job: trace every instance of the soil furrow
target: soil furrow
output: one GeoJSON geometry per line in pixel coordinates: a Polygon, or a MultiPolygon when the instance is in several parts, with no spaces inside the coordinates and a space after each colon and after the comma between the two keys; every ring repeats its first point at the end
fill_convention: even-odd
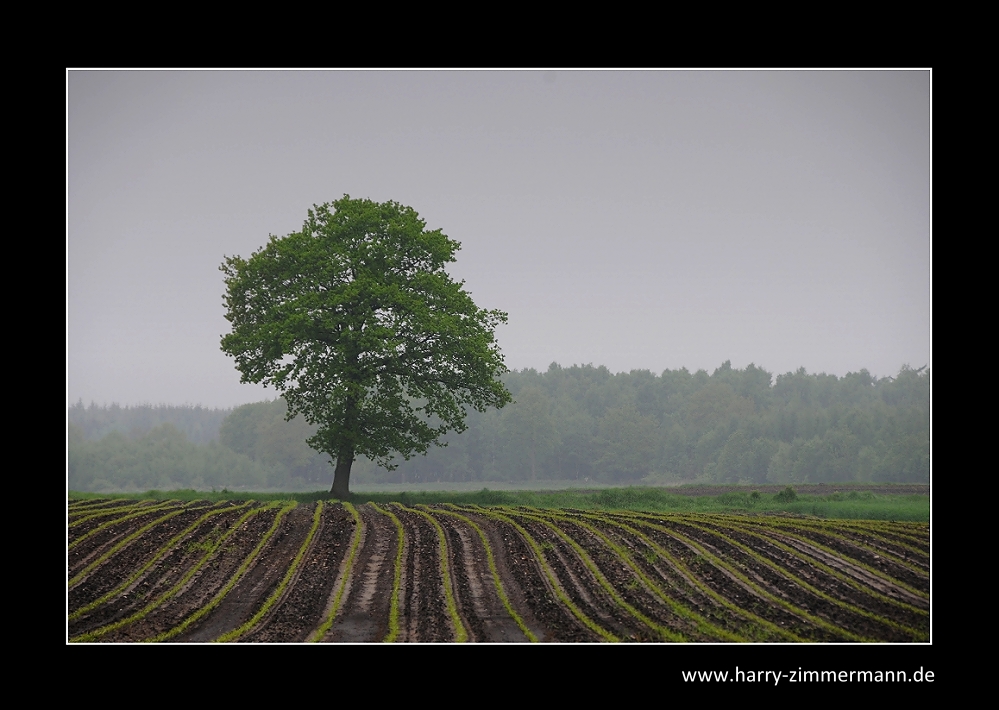
{"type": "Polygon", "coordinates": [[[142,641],[154,638],[177,627],[188,617],[207,605],[232,576],[257,545],[265,533],[270,528],[279,512],[276,507],[267,507],[246,519],[235,530],[221,529],[223,535],[231,533],[229,537],[219,537],[225,540],[221,547],[213,548],[207,561],[168,599],[140,619],[122,628],[114,630],[102,637],[101,641],[142,641]]]}
{"type": "Polygon", "coordinates": [[[401,641],[432,642],[446,642],[455,640],[455,631],[447,608],[441,573],[441,565],[437,532],[429,521],[401,506],[397,505],[393,510],[405,527],[408,548],[406,554],[406,583],[403,587],[402,618],[409,622],[403,625],[401,641]]]}
{"type": "Polygon", "coordinates": [[[760,516],[633,513],[443,505],[312,504],[162,503],[127,504],[100,500],[73,509],[74,518],[88,518],[71,530],[78,542],[68,549],[68,575],[80,577],[68,591],[68,636],[74,641],[124,642],[149,640],[265,642],[449,642],[606,641],[926,642],[929,638],[929,526],[899,523],[760,516]]]}
{"type": "Polygon", "coordinates": [[[337,577],[337,572],[348,550],[354,527],[353,517],[340,505],[328,505],[323,508],[321,525],[309,550],[283,598],[256,629],[239,640],[246,642],[305,642],[312,631],[321,623],[337,577]]]}
{"type": "Polygon", "coordinates": [[[226,594],[220,601],[215,594],[212,601],[218,604],[210,612],[169,640],[177,642],[202,642],[213,641],[225,633],[237,628],[252,617],[280,582],[300,547],[311,526],[313,506],[297,506],[282,517],[277,529],[246,568],[241,565],[238,580],[226,593],[224,587],[219,593],[226,594]]]}
{"type": "Polygon", "coordinates": [[[388,634],[393,581],[393,566],[398,541],[397,532],[390,518],[368,505],[358,507],[363,524],[363,539],[341,602],[341,611],[323,640],[329,642],[379,642],[384,640],[388,634]]]}

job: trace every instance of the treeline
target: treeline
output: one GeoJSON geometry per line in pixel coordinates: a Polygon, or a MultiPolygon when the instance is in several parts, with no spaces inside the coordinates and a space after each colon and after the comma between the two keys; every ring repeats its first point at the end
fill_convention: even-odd
{"type": "Polygon", "coordinates": [[[776,483],[864,481],[929,483],[929,370],[904,367],[896,377],[874,378],[865,369],[841,378],[827,374],[808,375],[804,369],[776,377],[753,365],[738,371],[727,362],[713,372],[665,371],[659,376],[647,371],[613,374],[604,367],[551,365],[544,374],[531,369],[509,374],[505,380],[516,402],[502,410],[469,414],[467,432],[449,438],[449,446],[403,464],[394,472],[365,469],[376,481],[585,480],[613,483],[698,480],[719,483],[776,483]]]}
{"type": "Polygon", "coordinates": [[[68,476],[70,489],[85,491],[199,489],[267,490],[315,490],[329,485],[332,475],[328,457],[312,450],[305,442],[313,430],[300,418],[285,422],[286,406],[281,399],[241,406],[231,410],[211,410],[199,407],[83,407],[82,402],[69,408],[68,441],[68,476]]]}
{"type": "MultiPolygon", "coordinates": [[[[447,437],[448,446],[400,463],[397,470],[387,471],[361,459],[354,465],[354,482],[433,482],[570,480],[615,483],[703,481],[721,483],[865,482],[929,482],[929,370],[904,367],[896,377],[874,378],[865,370],[842,377],[798,371],[777,376],[753,365],[738,371],[728,361],[709,375],[706,371],[668,370],[659,375],[647,371],[613,374],[605,367],[551,365],[545,373],[531,369],[509,373],[503,378],[515,401],[503,409],[468,414],[466,432],[447,437]]],[[[304,442],[312,430],[301,418],[286,423],[283,399],[237,407],[219,422],[217,441],[200,444],[176,423],[163,424],[140,435],[141,427],[128,425],[97,441],[76,426],[70,409],[70,487],[79,490],[169,488],[167,481],[187,477],[183,487],[278,488],[320,488],[333,480],[328,458],[311,450],[304,442]]],[[[206,423],[219,410],[201,410],[206,423]]]]}
{"type": "Polygon", "coordinates": [[[68,423],[78,428],[80,434],[87,440],[100,440],[114,431],[132,438],[140,437],[160,425],[169,423],[184,434],[189,441],[198,444],[207,444],[218,439],[222,423],[231,413],[232,409],[209,409],[199,406],[140,405],[123,407],[117,404],[99,406],[93,403],[86,408],[81,400],[68,408],[68,423]]]}

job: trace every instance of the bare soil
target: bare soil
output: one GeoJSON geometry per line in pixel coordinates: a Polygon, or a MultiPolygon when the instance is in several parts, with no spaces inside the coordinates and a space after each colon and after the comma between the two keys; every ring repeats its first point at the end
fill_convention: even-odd
{"type": "MultiPolygon", "coordinates": [[[[238,640],[247,643],[320,641],[358,643],[386,641],[448,643],[462,635],[472,642],[500,643],[541,642],[656,641],[715,641],[924,642],[929,640],[929,526],[924,524],[848,521],[798,521],[788,518],[612,513],[445,506],[360,506],[360,542],[348,573],[348,561],[356,526],[352,514],[340,504],[325,504],[314,536],[307,543],[316,505],[300,505],[288,513],[256,557],[251,556],[279,514],[273,506],[189,505],[122,547],[79,579],[68,592],[68,639],[99,642],[137,642],[186,626],[170,641],[206,643],[244,625],[273,597],[273,604],[238,640]],[[446,558],[442,560],[438,529],[423,513],[429,514],[444,532],[446,558]],[[219,512],[176,540],[207,511],[219,512]],[[297,558],[301,559],[282,592],[276,592],[297,558]],[[337,603],[329,631],[319,631],[337,603]],[[255,513],[235,525],[249,509],[255,513]]],[[[171,511],[168,507],[111,525],[72,548],[68,571],[69,579],[135,531],[171,511]]],[[[70,529],[70,543],[95,527],[80,525],[70,529]]]]}

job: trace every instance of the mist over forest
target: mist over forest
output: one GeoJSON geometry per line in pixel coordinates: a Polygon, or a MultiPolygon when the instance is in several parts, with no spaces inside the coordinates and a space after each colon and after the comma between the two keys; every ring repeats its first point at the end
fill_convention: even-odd
{"type": "MultiPolygon", "coordinates": [[[[804,368],[778,376],[751,364],[740,371],[726,362],[713,371],[667,370],[658,375],[644,369],[615,374],[604,367],[551,364],[545,373],[532,369],[508,372],[502,379],[515,400],[501,410],[468,411],[466,432],[447,435],[445,447],[434,447],[389,471],[361,458],[354,464],[355,483],[577,482],[581,484],[664,485],[693,482],[727,484],[875,482],[929,483],[930,425],[930,369],[903,367],[895,377],[876,378],[865,369],[845,375],[809,374],[804,368]]],[[[137,491],[153,489],[317,490],[329,487],[334,472],[329,458],[305,444],[314,429],[300,417],[287,422],[285,401],[278,399],[227,409],[179,406],[72,405],[68,410],[68,487],[74,491],[137,491]]]]}

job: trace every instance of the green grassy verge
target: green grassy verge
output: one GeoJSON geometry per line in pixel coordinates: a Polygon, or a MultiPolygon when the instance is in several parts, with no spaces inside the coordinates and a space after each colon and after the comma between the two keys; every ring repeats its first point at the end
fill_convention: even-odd
{"type": "MultiPolygon", "coordinates": [[[[496,506],[520,506],[540,508],[571,508],[587,510],[628,510],[658,512],[775,514],[787,513],[833,519],[854,519],[928,522],[930,503],[927,495],[876,494],[868,491],[855,491],[822,495],[799,493],[794,500],[787,500],[780,494],[758,493],[751,490],[724,493],[716,496],[693,496],[680,494],[668,488],[633,487],[596,490],[524,491],[499,491],[486,488],[475,492],[435,491],[384,493],[356,493],[350,499],[355,504],[370,502],[378,504],[400,503],[409,507],[422,504],[442,504],[496,506]]],[[[151,491],[141,494],[114,496],[70,492],[70,499],[119,497],[136,499],[173,500],[256,500],[261,501],[294,500],[300,503],[314,503],[330,498],[327,492],[299,493],[205,492],[204,491],[151,491]]]]}

